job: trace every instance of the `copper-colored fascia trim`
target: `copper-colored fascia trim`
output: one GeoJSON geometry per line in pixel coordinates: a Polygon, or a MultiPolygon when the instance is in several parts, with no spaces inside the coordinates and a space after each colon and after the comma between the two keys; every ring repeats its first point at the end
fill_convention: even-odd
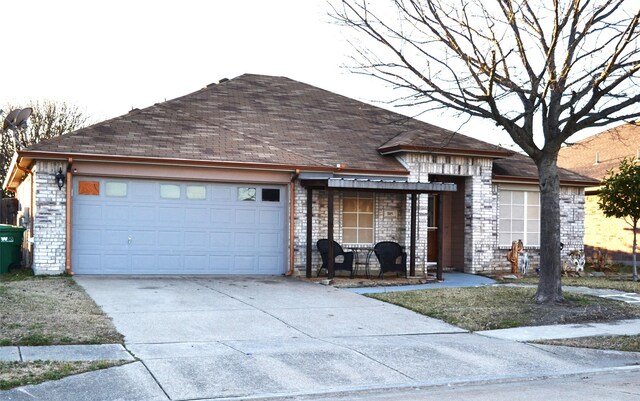
{"type": "Polygon", "coordinates": [[[60,154],[58,153],[29,151],[20,153],[20,157],[27,157],[35,159],[66,160],[70,157],[77,161],[127,162],[141,164],[160,164],[165,165],[215,167],[225,168],[269,170],[294,172],[296,170],[316,172],[335,172],[359,174],[394,175],[408,175],[408,171],[389,170],[344,168],[319,166],[310,166],[279,164],[257,163],[232,162],[209,161],[182,159],[141,157],[119,156],[110,156],[90,154],[60,154]]]}
{"type": "MultiPolygon", "coordinates": [[[[497,183],[525,183],[538,184],[540,179],[536,178],[524,177],[512,176],[494,175],[492,178],[492,182],[497,183]]],[[[593,187],[593,182],[566,180],[561,179],[560,182],[561,185],[569,186],[586,187],[593,187]]]]}
{"type": "Polygon", "coordinates": [[[65,255],[65,270],[68,275],[73,275],[71,262],[72,230],[71,231],[72,223],[72,196],[71,196],[73,188],[72,175],[72,170],[73,160],[70,156],[67,161],[66,182],[66,223],[65,227],[66,231],[65,240],[66,238],[65,255]]]}
{"type": "Polygon", "coordinates": [[[406,152],[415,153],[419,152],[423,153],[425,152],[436,153],[445,155],[468,156],[484,156],[498,158],[505,158],[511,156],[513,153],[506,151],[494,151],[476,150],[470,151],[469,149],[441,148],[417,146],[398,145],[384,148],[377,148],[381,155],[385,155],[402,152],[406,152]]]}

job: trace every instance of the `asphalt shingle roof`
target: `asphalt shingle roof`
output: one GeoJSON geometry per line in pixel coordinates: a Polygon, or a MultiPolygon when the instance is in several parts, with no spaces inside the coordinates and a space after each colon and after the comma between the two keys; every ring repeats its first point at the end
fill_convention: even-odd
{"type": "Polygon", "coordinates": [[[219,162],[258,163],[299,166],[334,167],[339,163],[353,169],[406,173],[405,168],[392,156],[384,156],[379,151],[380,147],[399,149],[405,147],[445,151],[463,149],[468,153],[501,155],[505,152],[496,146],[305,84],[287,78],[246,74],[219,84],[214,84],[193,93],[115,118],[30,147],[27,151],[130,157],[167,158],[219,162]]]}
{"type": "Polygon", "coordinates": [[[640,123],[626,123],[582,140],[561,149],[558,159],[558,164],[563,167],[600,181],[604,178],[609,170],[616,169],[623,158],[635,158],[640,150],[640,123]],[[598,153],[598,163],[596,163],[596,153],[598,153]]]}
{"type": "MultiPolygon", "coordinates": [[[[538,180],[538,175],[537,166],[529,156],[513,152],[510,157],[494,160],[493,165],[493,174],[494,178],[510,178],[517,177],[538,180]]],[[[598,181],[564,168],[559,167],[558,172],[561,183],[579,183],[596,185],[598,181]]]]}

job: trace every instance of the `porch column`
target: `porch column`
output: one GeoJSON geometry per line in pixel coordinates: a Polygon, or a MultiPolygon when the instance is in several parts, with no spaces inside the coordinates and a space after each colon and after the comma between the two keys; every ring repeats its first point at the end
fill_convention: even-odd
{"type": "Polygon", "coordinates": [[[328,197],[328,241],[329,245],[328,250],[328,278],[331,279],[334,277],[334,262],[335,262],[333,233],[334,223],[334,194],[333,189],[329,188],[327,189],[328,197]]]}
{"type": "Polygon", "coordinates": [[[417,210],[417,194],[412,192],[411,197],[411,216],[410,239],[410,265],[409,276],[415,276],[415,268],[416,246],[417,210]]]}
{"type": "Polygon", "coordinates": [[[444,211],[443,207],[444,203],[444,194],[440,193],[438,197],[438,235],[437,239],[438,253],[438,259],[436,277],[438,281],[443,281],[443,266],[444,262],[443,255],[444,250],[443,245],[444,217],[443,213],[444,211]]]}
{"type": "Polygon", "coordinates": [[[307,190],[306,221],[306,277],[311,279],[312,275],[312,212],[312,188],[308,186],[307,190]]]}

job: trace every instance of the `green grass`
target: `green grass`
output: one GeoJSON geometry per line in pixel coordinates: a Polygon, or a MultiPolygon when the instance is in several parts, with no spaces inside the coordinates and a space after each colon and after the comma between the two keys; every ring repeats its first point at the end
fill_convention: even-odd
{"type": "Polygon", "coordinates": [[[369,295],[374,298],[398,305],[471,331],[498,329],[527,326],[591,322],[635,318],[640,317],[640,307],[606,299],[574,294],[565,294],[566,302],[561,304],[539,305],[534,302],[535,288],[529,288],[492,286],[490,287],[433,289],[419,291],[397,292],[369,295]]]}

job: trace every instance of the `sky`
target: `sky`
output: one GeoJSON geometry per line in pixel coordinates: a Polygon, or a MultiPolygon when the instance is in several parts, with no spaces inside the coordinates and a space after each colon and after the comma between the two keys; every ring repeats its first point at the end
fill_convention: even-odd
{"type": "MultiPolygon", "coordinates": [[[[395,97],[393,89],[377,79],[354,74],[345,66],[353,65],[349,57],[355,53],[348,41],[350,33],[330,19],[327,0],[153,0],[102,1],[56,0],[21,0],[12,13],[5,4],[2,25],[5,40],[0,81],[0,105],[13,104],[20,105],[32,100],[64,101],[77,106],[93,123],[124,114],[133,108],[142,108],[196,91],[223,78],[233,78],[244,73],[283,76],[381,107],[392,108],[386,103],[395,97]]],[[[512,143],[507,134],[487,122],[469,122],[434,112],[420,115],[419,119],[493,143],[508,146],[512,143]]],[[[394,108],[394,111],[413,116],[421,111],[394,108]]]]}

